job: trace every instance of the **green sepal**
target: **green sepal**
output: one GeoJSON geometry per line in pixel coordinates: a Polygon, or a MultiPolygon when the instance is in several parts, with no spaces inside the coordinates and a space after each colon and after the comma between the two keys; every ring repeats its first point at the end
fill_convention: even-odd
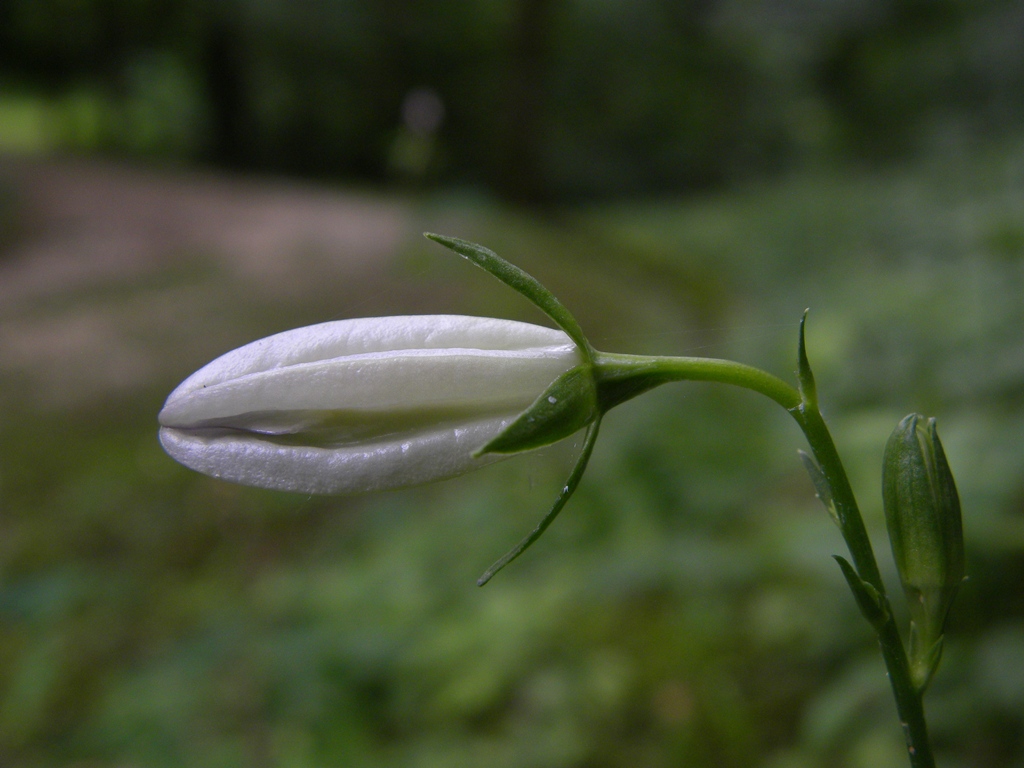
{"type": "Polygon", "coordinates": [[[554,443],[576,432],[594,421],[598,415],[598,398],[591,366],[584,364],[568,371],[557,378],[535,401],[498,435],[476,452],[476,456],[491,453],[514,453],[530,450],[554,443]]]}
{"type": "Polygon", "coordinates": [[[915,622],[912,621],[910,629],[909,658],[910,670],[912,681],[919,693],[923,693],[931,681],[940,663],[944,644],[944,635],[940,635],[929,647],[923,648],[920,633],[915,622]]]}
{"type": "Polygon", "coordinates": [[[862,613],[878,632],[890,618],[890,612],[886,598],[878,592],[876,588],[861,578],[850,563],[841,556],[836,555],[832,556],[838,563],[845,578],[862,613]]]}
{"type": "Polygon", "coordinates": [[[798,375],[799,389],[805,408],[816,411],[818,407],[817,400],[816,385],[806,352],[805,333],[806,320],[810,309],[806,309],[800,321],[798,351],[798,375]]]}
{"type": "Polygon", "coordinates": [[[462,239],[431,233],[424,233],[424,237],[446,247],[483,269],[528,299],[550,317],[573,341],[579,348],[586,362],[592,362],[593,351],[578,322],[561,302],[535,278],[483,246],[462,239]]]}
{"type": "Polygon", "coordinates": [[[584,439],[583,449],[570,475],[551,508],[534,530],[512,549],[492,565],[477,581],[478,586],[483,586],[499,571],[519,556],[539,538],[563,508],[576,489],[583,475],[592,453],[598,434],[601,418],[596,418],[589,426],[584,439]]]}
{"type": "Polygon", "coordinates": [[[842,529],[842,523],[835,505],[830,484],[826,476],[819,466],[809,454],[802,450],[797,450],[814,486],[816,494],[826,508],[834,522],[842,529]]]}
{"type": "Polygon", "coordinates": [[[547,445],[565,437],[588,425],[581,454],[552,507],[532,532],[488,569],[478,580],[478,585],[483,586],[499,571],[519,556],[539,538],[563,508],[578,486],[593,451],[603,410],[599,406],[593,366],[595,352],[585,336],[578,322],[561,302],[535,278],[483,246],[457,238],[424,232],[426,238],[448,248],[486,271],[533,303],[567,334],[576,345],[583,359],[583,364],[562,375],[500,434],[478,451],[477,455],[488,453],[513,453],[547,445]]]}

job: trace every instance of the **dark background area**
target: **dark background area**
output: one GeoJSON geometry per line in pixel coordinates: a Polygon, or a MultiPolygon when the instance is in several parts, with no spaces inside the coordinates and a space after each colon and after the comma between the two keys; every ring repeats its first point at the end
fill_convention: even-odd
{"type": "Polygon", "coordinates": [[[602,351],[725,356],[792,378],[799,316],[809,306],[808,346],[824,410],[846,462],[894,602],[901,603],[880,511],[880,456],[891,429],[911,410],[936,416],[963,501],[969,576],[953,608],[943,664],[925,701],[941,767],[1024,766],[1024,6],[1021,2],[741,0],[302,1],[10,0],[0,4],[0,765],[24,767],[402,766],[886,768],[906,765],[905,747],[876,643],[830,557],[844,546],[796,456],[803,439],[786,414],[752,393],[696,384],[659,389],[610,413],[580,491],[541,542],[483,590],[473,580],[536,523],[568,473],[579,439],[434,486],[362,497],[316,498],[236,487],[185,470],[161,452],[155,416],[173,386],[217,355],[272,332],[343,317],[456,312],[546,322],[522,298],[420,237],[425,229],[479,240],[537,276],[567,304],[602,351]]]}
{"type": "Polygon", "coordinates": [[[952,140],[975,142],[1017,130],[1024,82],[1024,10],[1012,0],[842,0],[826,3],[809,0],[638,0],[634,2],[551,0],[395,0],[306,1],[247,0],[207,3],[184,0],[8,0],[0,9],[0,75],[9,93],[28,93],[46,99],[52,144],[81,151],[206,163],[223,168],[382,183],[401,176],[479,187],[516,201],[534,202],[704,190],[820,162],[891,163],[952,140]]]}

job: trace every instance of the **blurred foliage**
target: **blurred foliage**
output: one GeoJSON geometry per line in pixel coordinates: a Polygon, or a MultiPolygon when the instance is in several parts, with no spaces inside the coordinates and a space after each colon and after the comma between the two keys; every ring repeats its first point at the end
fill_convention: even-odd
{"type": "Polygon", "coordinates": [[[834,2],[743,0],[300,0],[8,0],[0,6],[0,140],[23,149],[47,147],[210,162],[227,167],[363,180],[466,184],[486,188],[520,202],[712,188],[834,158],[889,162],[953,140],[984,140],[1015,128],[1022,116],[1024,9],[1018,0],[845,0],[834,2]],[[443,119],[425,122],[416,116],[416,95],[425,91],[443,105],[443,119]]]}
{"type": "Polygon", "coordinates": [[[335,317],[394,312],[467,312],[539,320],[522,299],[417,236],[425,228],[481,240],[539,276],[569,305],[602,350],[729,356],[785,375],[794,368],[797,319],[810,305],[808,343],[824,407],[852,476],[891,589],[897,586],[883,532],[879,480],[883,444],[897,419],[913,410],[936,415],[963,500],[970,577],[953,608],[944,661],[927,701],[941,766],[1024,765],[1024,246],[1024,144],[1012,143],[858,176],[809,171],[699,199],[576,207],[544,223],[470,197],[442,195],[403,201],[406,230],[367,269],[344,277],[307,249],[277,259],[296,266],[299,289],[289,291],[283,271],[261,282],[196,246],[137,274],[115,270],[84,286],[58,280],[37,300],[0,303],[3,348],[34,349],[44,364],[0,368],[0,763],[12,766],[561,766],[730,766],[874,768],[905,765],[902,740],[878,651],[830,556],[843,546],[796,458],[801,436],[786,414],[750,393],[694,384],[658,390],[610,414],[581,490],[542,542],[482,591],[474,577],[535,523],[563,479],[575,441],[436,486],[359,498],[309,498],[240,488],[191,473],[161,454],[154,414],[177,381],[220,352],[276,330],[335,317]],[[117,356],[90,352],[111,372],[109,389],[90,389],[75,350],[47,354],[47,327],[92,329],[78,345],[92,350],[99,316],[116,328],[135,376],[117,378],[117,356]]]}
{"type": "Polygon", "coordinates": [[[842,544],[797,461],[800,434],[784,413],[749,393],[696,385],[659,390],[610,414],[580,492],[537,548],[481,591],[476,576],[532,526],[565,476],[575,441],[436,486],[363,498],[307,498],[238,488],[184,471],[159,450],[154,416],[172,386],[215,355],[274,331],[338,317],[392,313],[461,312],[541,321],[520,298],[418,237],[426,229],[481,241],[540,277],[575,313],[597,347],[610,351],[727,356],[786,375],[794,369],[797,319],[810,306],[808,341],[822,402],[859,495],[890,590],[897,585],[884,536],[879,487],[882,448],[897,419],[914,410],[936,416],[963,499],[969,578],[954,605],[943,663],[926,702],[942,767],[1024,766],[1024,174],[1022,115],[1024,6],[1014,0],[495,0],[224,0],[8,0],[0,4],[0,149],[30,153],[63,150],[403,185],[417,196],[345,198],[351,212],[256,181],[247,191],[262,207],[221,200],[196,178],[194,200],[162,207],[150,179],[125,173],[118,189],[97,185],[88,208],[51,189],[51,219],[32,208],[42,188],[79,167],[0,167],[0,764],[7,766],[407,766],[880,768],[905,765],[902,740],[878,651],[830,557],[842,544]],[[326,210],[359,247],[338,254],[306,228],[326,210]],[[469,191],[476,188],[519,201],[577,201],[532,218],[469,191]],[[107,206],[92,240],[67,238],[107,206]]]}

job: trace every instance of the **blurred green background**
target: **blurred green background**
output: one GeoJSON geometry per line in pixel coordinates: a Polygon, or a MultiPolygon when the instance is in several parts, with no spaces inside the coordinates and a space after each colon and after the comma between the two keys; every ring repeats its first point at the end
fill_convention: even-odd
{"type": "Polygon", "coordinates": [[[322,0],[8,0],[0,5],[0,765],[32,767],[408,766],[886,768],[907,763],[878,648],[830,558],[844,547],[795,455],[803,440],[785,412],[749,392],[675,384],[612,412],[577,496],[538,545],[482,591],[473,580],[538,520],[570,468],[579,439],[434,486],[364,497],[316,498],[239,488],[183,470],[160,451],[154,418],[169,390],[212,357],[271,332],[342,317],[456,312],[545,322],[521,297],[419,236],[426,229],[481,241],[535,274],[561,297],[603,351],[723,355],[791,377],[800,312],[811,306],[808,341],[824,409],[853,479],[891,591],[898,590],[880,514],[882,446],[900,417],[913,410],[936,416],[963,499],[969,576],[953,609],[944,662],[925,702],[941,767],[1024,766],[1024,43],[1024,2],[1004,0],[322,0]]]}

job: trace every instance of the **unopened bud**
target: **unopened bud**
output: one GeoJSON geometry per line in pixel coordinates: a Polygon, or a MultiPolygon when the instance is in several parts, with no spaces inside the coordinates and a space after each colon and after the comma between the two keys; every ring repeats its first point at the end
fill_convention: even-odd
{"type": "Polygon", "coordinates": [[[910,666],[915,685],[921,690],[927,685],[937,666],[941,652],[943,629],[950,606],[964,576],[964,550],[960,504],[954,480],[936,431],[935,421],[912,413],[900,422],[886,445],[883,467],[883,495],[886,519],[893,553],[911,617],[910,666]]]}

